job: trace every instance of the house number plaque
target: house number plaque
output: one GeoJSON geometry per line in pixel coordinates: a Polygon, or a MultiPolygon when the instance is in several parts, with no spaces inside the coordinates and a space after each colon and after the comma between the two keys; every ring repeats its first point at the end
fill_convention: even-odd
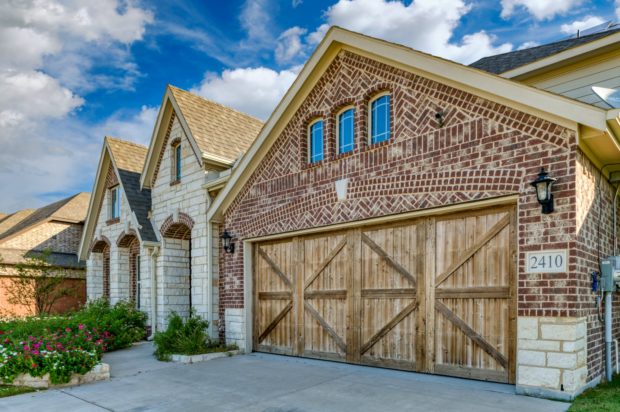
{"type": "Polygon", "coordinates": [[[526,273],[558,273],[567,272],[567,249],[561,250],[552,250],[536,252],[526,252],[526,273]]]}

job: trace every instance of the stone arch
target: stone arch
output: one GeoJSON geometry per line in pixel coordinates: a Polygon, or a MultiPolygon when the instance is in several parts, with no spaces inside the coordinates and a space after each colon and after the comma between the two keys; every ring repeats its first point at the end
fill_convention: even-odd
{"type": "Polygon", "coordinates": [[[130,229],[121,233],[117,240],[117,245],[119,249],[119,254],[121,273],[119,273],[119,283],[127,288],[126,293],[121,292],[128,300],[134,302],[137,308],[140,308],[140,279],[141,275],[140,258],[140,240],[135,230],[130,229]]]}
{"type": "Polygon", "coordinates": [[[192,305],[192,230],[194,226],[194,220],[188,215],[181,212],[176,218],[172,215],[165,219],[160,228],[160,232],[162,236],[162,252],[164,256],[163,266],[164,293],[168,294],[167,301],[170,302],[164,311],[169,312],[174,311],[184,317],[190,317],[192,305]]]}
{"type": "Polygon", "coordinates": [[[110,253],[111,243],[107,237],[101,235],[98,239],[94,239],[90,247],[91,257],[94,261],[94,270],[100,273],[102,278],[102,286],[101,297],[109,301],[110,297],[110,253]],[[95,259],[91,255],[94,254],[101,254],[101,258],[95,259]]]}
{"type": "Polygon", "coordinates": [[[178,213],[178,218],[175,222],[173,215],[170,215],[162,224],[160,230],[161,235],[166,238],[185,240],[191,240],[191,232],[194,226],[194,221],[190,216],[182,212],[178,213]]]}

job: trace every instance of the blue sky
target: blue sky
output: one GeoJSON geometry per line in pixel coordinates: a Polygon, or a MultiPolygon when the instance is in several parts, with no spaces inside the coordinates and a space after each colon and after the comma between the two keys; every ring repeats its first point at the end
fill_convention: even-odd
{"type": "Polygon", "coordinates": [[[469,63],[481,57],[562,39],[581,29],[610,20],[617,21],[620,15],[620,1],[552,0],[417,0],[413,1],[353,0],[312,1],[308,0],[165,1],[111,0],[10,0],[0,4],[0,150],[0,212],[11,212],[20,208],[37,207],[77,192],[91,190],[104,134],[109,134],[144,144],[148,143],[165,85],[170,83],[262,118],[267,117],[329,26],[334,24],[396,42],[463,63],[469,63]]]}

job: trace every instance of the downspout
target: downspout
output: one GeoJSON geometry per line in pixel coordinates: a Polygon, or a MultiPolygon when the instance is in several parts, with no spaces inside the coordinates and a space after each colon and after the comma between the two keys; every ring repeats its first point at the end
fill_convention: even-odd
{"type": "MultiPolygon", "coordinates": [[[[604,320],[605,334],[605,354],[606,376],[607,381],[611,382],[613,374],[612,363],[612,308],[613,292],[609,291],[605,291],[605,316],[604,320]]],[[[617,237],[617,204],[618,194],[620,190],[620,184],[615,191],[613,205],[613,215],[614,237],[614,256],[618,256],[617,237]]]]}
{"type": "Polygon", "coordinates": [[[206,301],[207,307],[207,315],[209,323],[209,336],[214,337],[213,320],[214,322],[213,309],[213,263],[213,252],[212,237],[213,231],[211,223],[207,221],[207,238],[206,242],[207,252],[207,297],[206,301]]]}
{"type": "Polygon", "coordinates": [[[152,326],[151,339],[157,330],[158,319],[157,318],[157,260],[159,253],[159,247],[154,247],[151,252],[150,256],[151,276],[151,314],[152,326]]]}

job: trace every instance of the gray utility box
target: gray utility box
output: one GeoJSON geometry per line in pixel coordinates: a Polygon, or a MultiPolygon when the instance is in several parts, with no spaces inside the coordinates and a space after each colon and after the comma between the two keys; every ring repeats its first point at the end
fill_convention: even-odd
{"type": "Polygon", "coordinates": [[[620,256],[611,256],[601,261],[601,290],[604,292],[615,292],[617,287],[620,283],[620,256]]]}

